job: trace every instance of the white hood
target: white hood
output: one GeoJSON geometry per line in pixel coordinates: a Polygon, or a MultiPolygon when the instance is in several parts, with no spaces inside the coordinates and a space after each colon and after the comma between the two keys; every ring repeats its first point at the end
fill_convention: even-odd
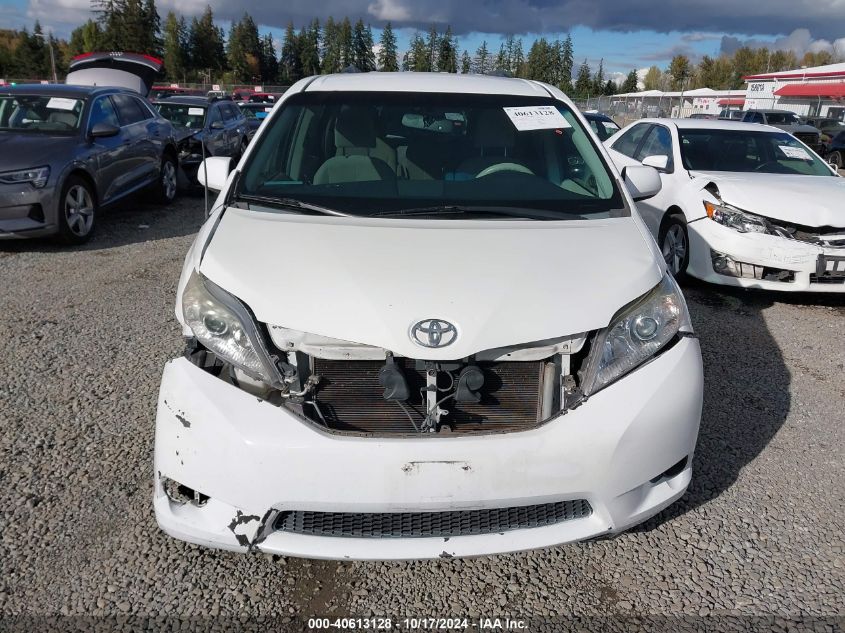
{"type": "Polygon", "coordinates": [[[724,202],[746,211],[777,220],[813,227],[845,227],[845,178],[834,177],[797,175],[711,172],[690,172],[691,176],[702,179],[702,185],[708,181],[716,184],[724,202]]]}
{"type": "Polygon", "coordinates": [[[663,274],[633,218],[560,222],[425,220],[318,217],[231,209],[226,210],[199,266],[204,275],[245,302],[261,322],[348,341],[385,348],[398,355],[436,360],[457,359],[485,350],[584,332],[606,326],[615,312],[656,285],[663,274]],[[441,349],[423,349],[411,341],[408,331],[415,322],[432,318],[448,320],[459,329],[455,343],[441,349]]]}

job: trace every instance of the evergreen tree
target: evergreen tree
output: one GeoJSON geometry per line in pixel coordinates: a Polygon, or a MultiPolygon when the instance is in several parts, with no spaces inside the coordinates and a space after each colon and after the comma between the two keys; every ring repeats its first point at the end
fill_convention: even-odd
{"type": "Polygon", "coordinates": [[[672,79],[673,87],[676,90],[684,90],[686,87],[686,83],[691,74],[689,59],[684,55],[675,55],[670,62],[669,73],[672,79]]]}
{"type": "Polygon", "coordinates": [[[472,72],[472,62],[468,51],[464,50],[461,57],[461,74],[468,74],[472,72]]]}
{"type": "Polygon", "coordinates": [[[324,26],[323,32],[322,63],[323,72],[328,73],[334,73],[339,72],[343,69],[342,60],[341,39],[340,37],[341,25],[335,22],[332,17],[328,17],[324,26]]]}
{"type": "Polygon", "coordinates": [[[145,0],[141,9],[143,29],[142,30],[142,52],[156,56],[161,56],[163,51],[163,41],[161,35],[161,19],[156,7],[155,0],[145,0]]]}
{"type": "Polygon", "coordinates": [[[261,55],[260,72],[262,83],[267,82],[276,82],[279,71],[279,66],[272,34],[266,33],[261,40],[261,55]]]}
{"type": "Polygon", "coordinates": [[[184,18],[178,18],[174,12],[170,10],[165,19],[163,41],[163,60],[168,79],[175,81],[184,80],[187,69],[187,31],[184,18]]]}
{"type": "Polygon", "coordinates": [[[341,69],[354,65],[355,59],[353,40],[353,31],[351,23],[347,16],[340,25],[339,34],[340,59],[341,63],[341,69]]]}
{"type": "Polygon", "coordinates": [[[605,85],[603,62],[603,57],[600,61],[599,67],[593,77],[590,93],[594,95],[602,95],[604,91],[605,85]]]}
{"type": "Polygon", "coordinates": [[[569,34],[559,49],[559,58],[558,63],[560,67],[560,78],[559,87],[566,93],[570,93],[573,91],[572,78],[572,73],[574,66],[574,50],[571,35],[569,34]]]}
{"type": "Polygon", "coordinates": [[[292,84],[303,77],[303,71],[300,54],[300,43],[292,22],[289,22],[286,28],[279,61],[281,82],[287,84],[292,84]]]}
{"type": "Polygon", "coordinates": [[[299,39],[300,57],[300,61],[302,68],[303,76],[312,76],[320,73],[321,66],[320,61],[320,53],[321,39],[322,35],[319,20],[315,18],[308,29],[303,28],[300,32],[299,39]]]}
{"type": "Polygon", "coordinates": [[[403,70],[408,71],[423,72],[429,69],[429,59],[427,46],[425,40],[418,31],[411,40],[408,50],[403,58],[403,70]]]}
{"type": "Polygon", "coordinates": [[[616,83],[612,80],[608,79],[603,88],[602,94],[605,96],[611,96],[617,93],[617,87],[616,83]]]}
{"type": "Polygon", "coordinates": [[[591,93],[592,84],[590,70],[587,60],[585,59],[578,71],[574,88],[575,95],[579,98],[583,99],[589,97],[591,93]]]}
{"type": "Polygon", "coordinates": [[[492,66],[491,61],[490,54],[488,49],[486,40],[484,40],[476,51],[474,62],[474,72],[480,74],[484,74],[490,71],[492,66]]]}
{"type": "Polygon", "coordinates": [[[373,40],[371,28],[365,26],[360,18],[354,26],[352,37],[353,65],[361,71],[365,73],[376,69],[375,57],[373,51],[373,40]]]}
{"type": "Polygon", "coordinates": [[[446,31],[440,39],[438,48],[437,59],[437,70],[440,72],[457,73],[458,67],[456,43],[449,25],[446,31]]]}
{"type": "Polygon", "coordinates": [[[427,72],[435,71],[438,67],[438,60],[437,56],[438,52],[439,36],[436,28],[432,25],[429,30],[426,43],[427,61],[424,70],[427,72]]]}
{"type": "Polygon", "coordinates": [[[235,77],[241,81],[257,81],[261,75],[261,69],[262,49],[257,27],[253,18],[246,11],[241,20],[232,24],[227,44],[227,53],[228,65],[235,77]]]}
{"type": "Polygon", "coordinates": [[[215,26],[212,8],[208,5],[202,15],[198,18],[193,18],[189,30],[188,40],[189,66],[194,73],[208,82],[212,83],[214,71],[223,71],[225,66],[224,36],[221,28],[215,26]]]}
{"type": "Polygon", "coordinates": [[[380,47],[378,55],[378,64],[379,70],[386,72],[394,72],[399,70],[398,61],[397,39],[393,32],[391,23],[388,21],[383,30],[380,39],[380,47]]]}
{"type": "Polygon", "coordinates": [[[636,70],[631,70],[627,75],[621,87],[620,92],[624,94],[625,93],[630,93],[638,91],[638,76],[636,70]]]}

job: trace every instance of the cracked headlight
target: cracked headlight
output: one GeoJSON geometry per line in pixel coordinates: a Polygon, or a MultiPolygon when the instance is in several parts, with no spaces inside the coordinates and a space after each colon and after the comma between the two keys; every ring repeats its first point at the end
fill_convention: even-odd
{"type": "Polygon", "coordinates": [[[681,329],[692,331],[689,315],[685,301],[675,280],[668,273],[655,288],[619,312],[608,327],[598,333],[581,374],[581,389],[586,397],[600,390],[647,361],[672,340],[681,329]]]}
{"type": "Polygon", "coordinates": [[[743,233],[771,233],[769,225],[765,218],[747,212],[726,204],[715,204],[708,202],[704,202],[705,209],[708,217],[718,223],[743,233]]]}
{"type": "Polygon", "coordinates": [[[43,166],[34,168],[12,171],[0,173],[0,182],[7,184],[16,184],[29,183],[38,188],[43,188],[49,179],[50,171],[50,166],[43,166]]]}
{"type": "Polygon", "coordinates": [[[279,384],[281,380],[273,362],[265,350],[251,314],[239,300],[194,270],[187,281],[182,297],[182,309],[185,322],[199,341],[217,356],[242,370],[247,374],[270,385],[279,384]]]}

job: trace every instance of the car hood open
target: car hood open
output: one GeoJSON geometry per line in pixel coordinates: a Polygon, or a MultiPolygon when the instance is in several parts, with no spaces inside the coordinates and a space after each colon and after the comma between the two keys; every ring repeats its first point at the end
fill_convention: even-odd
{"type": "Polygon", "coordinates": [[[163,68],[163,63],[152,56],[129,53],[111,52],[113,53],[88,53],[77,56],[70,63],[66,83],[72,85],[122,87],[135,90],[145,97],[149,95],[155,80],[163,68]]]}
{"type": "Polygon", "coordinates": [[[663,273],[633,218],[554,222],[379,219],[308,216],[231,208],[225,211],[203,257],[199,271],[247,304],[260,322],[387,349],[404,356],[436,360],[459,359],[481,351],[580,333],[606,326],[619,309],[657,285],[663,273]],[[412,342],[409,332],[414,323],[426,319],[443,319],[457,326],[458,338],[448,347],[427,350],[412,342]]]}
{"type": "Polygon", "coordinates": [[[737,174],[721,172],[691,172],[691,176],[715,183],[724,202],[753,213],[777,220],[813,227],[845,227],[845,178],[820,176],[750,173],[737,174]]]}

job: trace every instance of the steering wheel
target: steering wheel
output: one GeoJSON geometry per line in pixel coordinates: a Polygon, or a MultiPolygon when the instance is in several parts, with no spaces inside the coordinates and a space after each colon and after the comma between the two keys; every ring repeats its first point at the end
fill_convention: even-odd
{"type": "Polygon", "coordinates": [[[527,167],[518,163],[508,162],[503,162],[492,165],[484,169],[475,176],[476,179],[483,178],[496,173],[505,172],[513,172],[531,175],[536,175],[527,167]]]}

